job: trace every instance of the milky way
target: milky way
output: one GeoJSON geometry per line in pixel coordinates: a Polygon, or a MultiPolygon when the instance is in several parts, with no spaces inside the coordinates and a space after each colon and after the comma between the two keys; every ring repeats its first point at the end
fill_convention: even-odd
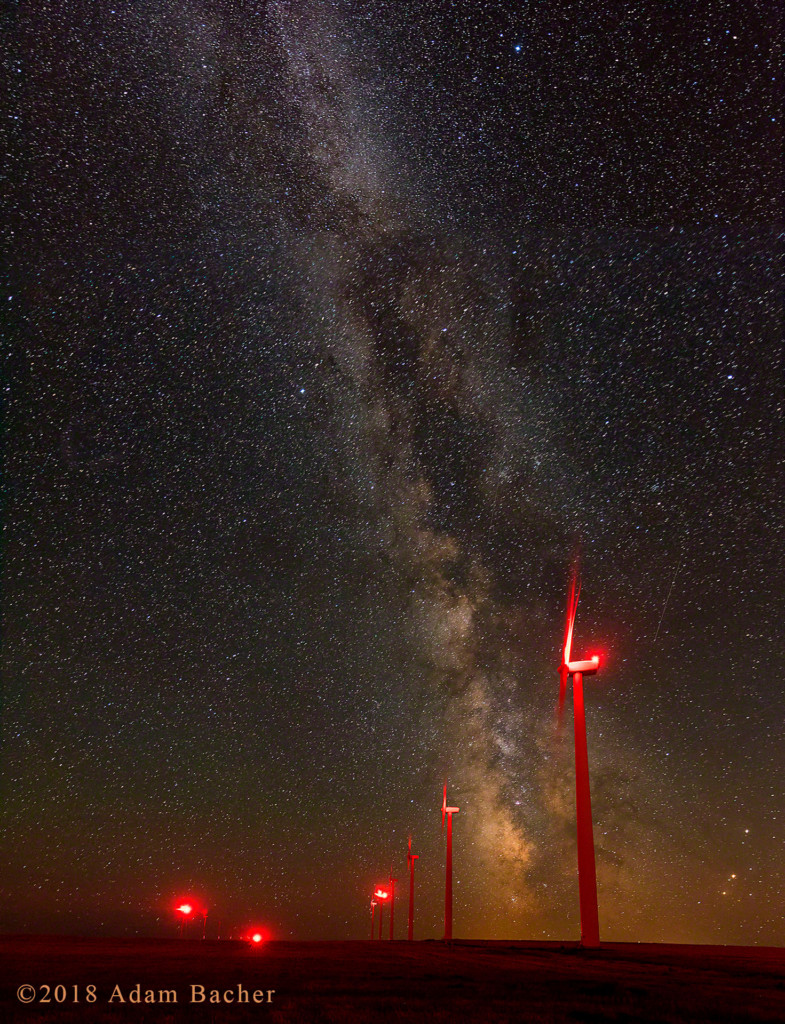
{"type": "Polygon", "coordinates": [[[439,809],[444,778],[456,806],[456,935],[570,937],[578,933],[571,742],[555,731],[559,649],[570,563],[578,550],[584,579],[575,646],[603,652],[603,670],[586,688],[602,934],[624,940],[782,942],[782,925],[770,907],[781,888],[783,771],[774,669],[782,590],[781,361],[775,238],[780,228],[771,26],[761,5],[715,5],[699,16],[635,3],[620,20],[599,5],[363,4],[326,2],[43,7],[19,16],[12,70],[22,69],[15,230],[20,243],[10,295],[7,544],[5,558],[5,928],[167,932],[176,893],[197,893],[234,928],[254,918],[282,936],[364,936],[371,885],[405,869],[406,835],[420,854],[420,936],[440,935],[443,857],[439,809]]]}

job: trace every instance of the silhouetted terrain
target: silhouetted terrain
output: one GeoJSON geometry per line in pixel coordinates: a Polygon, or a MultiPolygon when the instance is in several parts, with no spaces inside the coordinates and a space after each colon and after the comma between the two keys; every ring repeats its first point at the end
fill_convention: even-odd
{"type": "Polygon", "coordinates": [[[457,941],[449,947],[437,942],[273,942],[254,948],[245,943],[124,939],[0,936],[0,1012],[4,1021],[35,1023],[51,1020],[100,1024],[127,1020],[175,1024],[180,1021],[243,1022],[262,1020],[307,1024],[387,1021],[402,1022],[643,1022],[756,1021],[785,1022],[785,949],[612,944],[590,953],[571,945],[475,941],[457,941]],[[21,1005],[16,990],[24,984],[36,988],[35,1002],[21,1005]],[[191,1003],[191,985],[204,986],[205,1002],[191,1003]],[[131,993],[138,984],[142,1005],[131,1004],[131,993]],[[96,1002],[87,1002],[87,985],[95,985],[96,1002]],[[218,991],[221,1003],[209,1003],[211,989],[218,991]],[[39,1005],[48,990],[49,1004],[39,1005]]]}

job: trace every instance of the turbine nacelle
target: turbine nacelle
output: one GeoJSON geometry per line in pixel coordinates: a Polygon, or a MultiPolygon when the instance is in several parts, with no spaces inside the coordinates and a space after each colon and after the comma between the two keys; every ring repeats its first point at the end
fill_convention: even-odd
{"type": "Polygon", "coordinates": [[[589,660],[571,662],[567,662],[563,667],[568,674],[580,673],[584,675],[596,673],[599,667],[599,657],[595,655],[589,660]]]}

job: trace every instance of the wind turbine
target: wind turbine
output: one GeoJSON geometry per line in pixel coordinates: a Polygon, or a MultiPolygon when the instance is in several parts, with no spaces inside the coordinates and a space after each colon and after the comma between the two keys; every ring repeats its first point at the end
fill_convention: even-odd
{"type": "Polygon", "coordinates": [[[372,897],[370,902],[371,920],[371,941],[374,937],[374,916],[375,908],[377,904],[376,900],[372,897]]]}
{"type": "Polygon", "coordinates": [[[445,905],[445,941],[452,941],[452,815],[459,812],[459,807],[447,807],[447,784],[445,780],[442,809],[442,832],[444,832],[445,815],[448,823],[447,831],[446,874],[445,905]]]}
{"type": "Polygon", "coordinates": [[[409,896],[408,929],[408,940],[412,942],[413,938],[414,899],[414,861],[419,858],[419,855],[413,855],[411,851],[412,839],[410,834],[408,842],[408,853],[407,857],[410,875],[409,896]]]}
{"type": "Polygon", "coordinates": [[[581,943],[585,947],[595,948],[600,946],[599,931],[595,856],[591,807],[583,686],[583,676],[596,673],[599,666],[599,656],[593,656],[590,660],[570,661],[574,623],[580,591],[580,584],[573,575],[568,598],[564,646],[560,667],[559,723],[561,721],[568,677],[572,674],[575,747],[577,839],[581,943]]]}
{"type": "Polygon", "coordinates": [[[384,906],[384,902],[388,897],[390,895],[379,887],[374,894],[377,898],[380,912],[379,915],[379,934],[378,936],[381,941],[382,938],[383,910],[384,906]]]}
{"type": "Polygon", "coordinates": [[[185,925],[189,917],[193,911],[193,907],[189,902],[184,902],[175,908],[182,916],[180,920],[180,927],[179,932],[180,938],[183,938],[185,925]]]}
{"type": "Polygon", "coordinates": [[[398,880],[397,878],[393,878],[392,873],[392,864],[390,870],[389,882],[390,892],[390,932],[389,936],[390,940],[393,940],[394,918],[394,908],[395,888],[395,884],[398,880]]]}

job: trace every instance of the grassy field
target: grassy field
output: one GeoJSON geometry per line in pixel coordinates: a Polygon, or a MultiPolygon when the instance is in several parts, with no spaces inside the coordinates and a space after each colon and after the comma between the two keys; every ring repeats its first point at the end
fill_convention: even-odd
{"type": "Polygon", "coordinates": [[[573,945],[459,941],[449,946],[435,942],[274,942],[253,948],[246,943],[155,940],[0,936],[0,1020],[30,1024],[48,1021],[100,1024],[130,1020],[137,1022],[246,1022],[262,1020],[293,1024],[376,1022],[443,1024],[470,1022],[691,1022],[785,1022],[785,949],[610,944],[597,951],[582,951],[573,945]],[[193,1002],[191,985],[203,986],[205,1002],[193,1002]],[[22,994],[34,1000],[22,1005],[16,991],[27,984],[22,994]],[[140,1003],[131,1002],[137,984],[140,1003]]]}

